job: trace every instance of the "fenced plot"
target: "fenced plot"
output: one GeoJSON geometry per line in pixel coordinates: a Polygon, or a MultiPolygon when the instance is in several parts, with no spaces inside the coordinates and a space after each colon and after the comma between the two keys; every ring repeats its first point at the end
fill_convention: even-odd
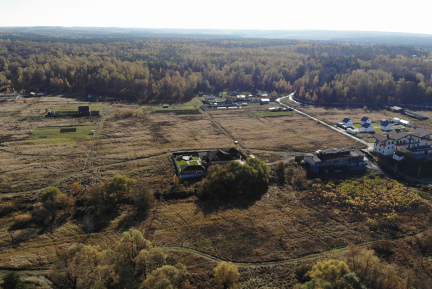
{"type": "Polygon", "coordinates": [[[69,144],[73,144],[79,141],[87,142],[91,141],[93,135],[92,131],[96,130],[97,126],[77,126],[75,127],[42,127],[36,128],[32,135],[29,137],[28,141],[36,145],[48,145],[69,144]]]}

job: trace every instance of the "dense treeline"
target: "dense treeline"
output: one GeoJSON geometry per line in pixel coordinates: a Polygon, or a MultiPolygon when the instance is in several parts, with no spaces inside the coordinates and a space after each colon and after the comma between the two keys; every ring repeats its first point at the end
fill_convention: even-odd
{"type": "Polygon", "coordinates": [[[367,46],[304,42],[289,40],[155,38],[111,37],[98,37],[92,38],[76,35],[56,37],[52,35],[41,37],[25,34],[7,36],[3,34],[0,40],[0,88],[1,92],[39,88],[52,89],[61,92],[77,91],[122,97],[141,102],[179,102],[190,99],[199,91],[211,93],[227,90],[251,91],[257,89],[283,94],[296,90],[301,99],[318,103],[341,102],[347,103],[366,102],[393,103],[421,103],[432,99],[431,75],[432,69],[429,52],[409,47],[391,46],[367,46]]]}

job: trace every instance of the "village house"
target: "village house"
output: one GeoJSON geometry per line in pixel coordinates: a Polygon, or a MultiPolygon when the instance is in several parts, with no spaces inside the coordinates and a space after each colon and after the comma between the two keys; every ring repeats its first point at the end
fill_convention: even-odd
{"type": "Polygon", "coordinates": [[[390,131],[392,130],[392,126],[390,122],[386,120],[381,120],[380,127],[381,130],[384,131],[390,131]]]}
{"type": "Polygon", "coordinates": [[[364,116],[361,120],[361,125],[364,126],[362,125],[366,123],[371,124],[371,121],[369,117],[364,116]]]}
{"type": "Polygon", "coordinates": [[[402,155],[405,155],[416,158],[424,158],[432,155],[432,148],[430,143],[432,132],[425,129],[416,129],[409,132],[403,132],[399,130],[393,131],[386,134],[375,134],[374,151],[376,153],[385,156],[391,156],[395,159],[400,160],[402,155]]]}
{"type": "Polygon", "coordinates": [[[177,173],[180,179],[204,177],[207,173],[208,167],[215,165],[223,165],[228,163],[232,161],[239,161],[241,162],[247,158],[248,156],[243,152],[239,149],[235,148],[229,148],[225,149],[220,149],[208,151],[198,152],[191,152],[173,153],[172,157],[177,171],[177,173]]]}
{"type": "Polygon", "coordinates": [[[364,160],[364,153],[357,149],[348,149],[326,148],[328,149],[318,151],[314,153],[310,156],[305,156],[304,159],[305,163],[309,165],[310,171],[314,173],[329,172],[356,171],[366,169],[366,164],[364,160]]]}
{"type": "Polygon", "coordinates": [[[373,125],[370,124],[372,123],[364,122],[362,125],[361,132],[368,133],[376,132],[375,131],[375,129],[373,125]]]}
{"type": "Polygon", "coordinates": [[[353,126],[353,121],[349,118],[344,118],[342,122],[344,126],[345,125],[347,127],[352,128],[353,126]]]}

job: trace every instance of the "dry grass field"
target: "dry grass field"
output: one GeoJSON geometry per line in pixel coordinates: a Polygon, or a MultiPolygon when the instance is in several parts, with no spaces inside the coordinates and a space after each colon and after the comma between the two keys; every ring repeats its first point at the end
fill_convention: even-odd
{"type": "Polygon", "coordinates": [[[331,147],[352,148],[363,147],[361,144],[350,138],[342,135],[308,118],[298,114],[294,113],[288,115],[275,113],[273,116],[255,116],[247,110],[239,111],[221,111],[209,112],[209,115],[243,147],[249,150],[289,151],[306,152],[310,152],[331,147]]]}
{"type": "MultiPolygon", "coordinates": [[[[205,203],[199,203],[195,196],[171,200],[161,198],[147,218],[128,223],[130,206],[121,207],[118,214],[101,231],[88,235],[71,219],[64,220],[57,225],[45,230],[34,226],[14,228],[17,215],[29,213],[39,194],[46,187],[54,185],[67,193],[74,181],[85,185],[96,183],[119,174],[142,180],[156,193],[163,196],[173,188],[172,180],[175,172],[169,153],[181,150],[201,150],[233,146],[235,139],[242,148],[269,163],[285,159],[288,152],[310,152],[328,147],[351,148],[363,147],[360,143],[296,113],[272,114],[263,113],[269,106],[252,105],[237,111],[204,111],[178,114],[173,111],[154,112],[153,107],[128,104],[92,103],[101,110],[101,117],[65,118],[45,118],[46,109],[56,108],[69,110],[88,103],[60,97],[44,97],[36,100],[22,99],[0,103],[0,121],[4,124],[0,129],[0,204],[14,204],[15,211],[2,215],[0,229],[0,269],[47,269],[55,259],[57,250],[64,250],[74,243],[99,244],[113,246],[123,230],[127,229],[124,224],[131,224],[144,232],[147,238],[186,265],[191,275],[194,288],[206,288],[217,260],[231,260],[239,264],[244,284],[268,286],[278,288],[287,288],[294,282],[293,271],[295,264],[267,267],[266,262],[288,260],[344,247],[350,244],[366,244],[389,236],[387,232],[371,232],[364,222],[352,217],[350,212],[312,205],[304,201],[305,192],[288,185],[278,186],[273,183],[262,198],[252,203],[238,204],[224,209],[208,211],[205,203]],[[75,135],[63,136],[56,132],[61,127],[78,127],[75,135]],[[249,280],[247,276],[256,276],[249,280]],[[94,129],[96,134],[89,134],[94,129]]],[[[381,119],[381,113],[387,113],[386,119],[392,117],[389,112],[375,111],[328,109],[305,106],[304,111],[329,122],[338,122],[347,115],[354,119],[367,115],[373,119],[381,119]]],[[[402,213],[399,217],[399,236],[417,233],[425,229],[430,218],[430,209],[424,207],[416,212],[402,213]]]]}
{"type": "Polygon", "coordinates": [[[60,136],[54,141],[42,133],[38,137],[37,133],[52,127],[67,127],[89,127],[88,134],[90,129],[96,126],[98,119],[93,117],[85,118],[45,118],[46,110],[58,106],[66,105],[78,107],[80,103],[74,100],[60,97],[49,97],[51,98],[27,99],[20,99],[0,104],[0,121],[4,124],[0,128],[0,193],[29,191],[45,187],[64,175],[80,169],[85,161],[85,154],[88,149],[91,138],[86,135],[72,139],[65,134],[66,139],[60,136]]]}

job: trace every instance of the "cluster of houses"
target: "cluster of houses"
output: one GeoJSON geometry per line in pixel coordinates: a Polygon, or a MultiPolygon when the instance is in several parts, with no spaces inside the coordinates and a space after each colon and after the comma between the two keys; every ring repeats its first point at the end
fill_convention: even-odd
{"type": "MultiPolygon", "coordinates": [[[[375,134],[374,151],[377,154],[384,157],[389,157],[397,161],[402,161],[406,158],[419,159],[432,159],[432,155],[431,138],[432,132],[425,129],[417,129],[407,132],[397,129],[385,134],[375,134]]],[[[314,154],[304,156],[304,161],[307,165],[312,173],[342,172],[366,170],[365,154],[361,150],[355,149],[349,149],[327,148],[328,149],[316,151],[314,154]]]]}
{"type": "Polygon", "coordinates": [[[367,133],[371,133],[375,132],[375,129],[370,118],[365,116],[360,121],[361,127],[360,129],[354,128],[354,124],[352,120],[349,118],[344,118],[342,122],[337,124],[337,126],[347,130],[348,133],[355,134],[360,132],[367,133]]]}
{"type": "MultiPolygon", "coordinates": [[[[199,93],[204,97],[203,103],[209,107],[216,108],[223,108],[227,106],[235,106],[239,107],[241,106],[235,103],[241,103],[242,106],[246,106],[248,102],[258,102],[256,98],[254,100],[254,95],[250,94],[238,94],[237,91],[232,91],[225,101],[221,102],[218,102],[215,96],[211,95],[204,95],[203,93],[199,93]]],[[[259,99],[259,103],[262,105],[271,103],[270,97],[268,93],[264,91],[257,90],[255,96],[259,99]]]]}
{"type": "MultiPolygon", "coordinates": [[[[403,131],[399,129],[395,129],[384,134],[375,134],[374,151],[378,156],[391,158],[397,161],[402,161],[407,158],[428,160],[432,159],[432,153],[431,140],[432,132],[425,129],[416,129],[409,131],[403,131]]],[[[327,148],[328,149],[316,151],[314,154],[305,155],[303,158],[304,162],[312,173],[345,172],[366,170],[365,154],[361,150],[355,149],[349,149],[327,148]]],[[[367,121],[364,117],[363,121],[367,121]]]]}
{"type": "MultiPolygon", "coordinates": [[[[341,122],[336,125],[342,128],[348,132],[352,134],[361,133],[375,133],[375,128],[372,123],[371,118],[364,116],[360,121],[361,127],[360,129],[354,128],[353,122],[350,118],[346,118],[341,122]]],[[[398,125],[410,127],[411,125],[409,121],[395,117],[390,121],[384,119],[380,121],[380,129],[387,132],[393,130],[392,125],[398,125]]]]}
{"type": "Polygon", "coordinates": [[[197,178],[207,175],[207,171],[210,166],[215,165],[223,165],[228,163],[234,160],[235,161],[243,162],[248,156],[244,152],[239,149],[235,148],[222,148],[214,150],[198,152],[181,152],[172,154],[173,161],[175,165],[179,179],[197,178]]]}
{"type": "Polygon", "coordinates": [[[416,159],[428,159],[432,157],[432,148],[430,144],[432,132],[425,129],[416,129],[408,132],[397,130],[383,134],[378,134],[374,135],[375,139],[374,146],[374,152],[383,156],[388,156],[398,161],[404,160],[407,156],[416,159]]]}

